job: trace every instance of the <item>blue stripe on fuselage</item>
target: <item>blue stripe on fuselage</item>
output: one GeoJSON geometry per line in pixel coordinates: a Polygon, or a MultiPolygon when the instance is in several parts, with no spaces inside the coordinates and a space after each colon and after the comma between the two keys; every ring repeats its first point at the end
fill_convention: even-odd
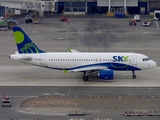
{"type": "Polygon", "coordinates": [[[140,68],[133,66],[125,64],[119,63],[99,63],[95,64],[92,64],[80,66],[75,67],[71,68],[58,68],[46,67],[49,68],[59,70],[65,70],[63,69],[67,70],[71,70],[83,68],[88,67],[98,66],[102,66],[103,67],[104,66],[109,69],[114,70],[126,71],[130,70],[128,71],[137,70],[142,70],[140,68]]]}

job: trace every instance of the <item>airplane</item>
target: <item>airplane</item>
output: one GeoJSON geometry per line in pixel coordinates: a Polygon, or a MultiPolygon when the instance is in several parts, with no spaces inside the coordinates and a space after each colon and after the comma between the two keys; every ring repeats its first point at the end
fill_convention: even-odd
{"type": "Polygon", "coordinates": [[[66,52],[45,52],[37,47],[37,46],[22,29],[22,28],[18,26],[14,26],[16,27],[13,27],[13,32],[18,51],[8,57],[11,59],[18,60],[22,62],[42,67],[58,70],[62,70],[65,72],[63,73],[70,72],[82,72],[84,73],[83,78],[84,82],[89,80],[89,76],[97,76],[101,79],[106,80],[110,80],[114,79],[114,72],[117,71],[132,71],[132,79],[136,79],[135,71],[145,70],[150,69],[156,67],[156,63],[145,55],[137,53],[132,53],[134,52],[128,53],[108,52],[107,53],[103,52],[102,53],[98,52],[80,52],[76,50],[70,49],[66,52]]]}

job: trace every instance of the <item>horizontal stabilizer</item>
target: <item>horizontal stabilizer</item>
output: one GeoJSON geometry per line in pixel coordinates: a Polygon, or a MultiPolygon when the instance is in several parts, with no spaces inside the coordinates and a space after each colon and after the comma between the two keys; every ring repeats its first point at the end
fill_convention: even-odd
{"type": "Polygon", "coordinates": [[[9,58],[17,60],[31,60],[32,58],[28,56],[23,56],[20,54],[13,54],[9,56],[9,58]]]}

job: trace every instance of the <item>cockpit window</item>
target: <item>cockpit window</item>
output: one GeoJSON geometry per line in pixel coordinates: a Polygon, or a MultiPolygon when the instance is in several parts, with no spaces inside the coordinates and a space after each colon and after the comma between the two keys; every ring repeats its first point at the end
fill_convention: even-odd
{"type": "Polygon", "coordinates": [[[151,59],[149,58],[143,58],[143,61],[149,61],[151,59]]]}

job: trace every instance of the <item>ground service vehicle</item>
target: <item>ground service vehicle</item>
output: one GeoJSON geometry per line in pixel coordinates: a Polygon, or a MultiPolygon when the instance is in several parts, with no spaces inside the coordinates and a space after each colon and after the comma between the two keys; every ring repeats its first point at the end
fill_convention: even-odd
{"type": "Polygon", "coordinates": [[[154,20],[158,20],[156,21],[160,20],[160,10],[155,10],[154,13],[154,20]]]}
{"type": "Polygon", "coordinates": [[[33,23],[38,24],[42,23],[41,22],[38,18],[37,20],[34,20],[33,23]]]}
{"type": "Polygon", "coordinates": [[[10,98],[6,95],[5,94],[2,100],[2,107],[11,107],[11,105],[10,98]]]}
{"type": "Polygon", "coordinates": [[[134,20],[138,22],[141,20],[141,16],[137,14],[135,15],[134,16],[134,20]]]}
{"type": "Polygon", "coordinates": [[[125,13],[121,12],[115,12],[114,15],[115,18],[127,18],[127,15],[125,13]]]}
{"type": "Polygon", "coordinates": [[[28,23],[32,23],[33,21],[34,20],[30,17],[25,17],[25,22],[28,23]]]}
{"type": "Polygon", "coordinates": [[[136,26],[136,20],[130,20],[129,22],[129,26],[136,26]]]}
{"type": "Polygon", "coordinates": [[[60,19],[61,22],[64,22],[67,18],[63,16],[61,16],[60,19]]]}

